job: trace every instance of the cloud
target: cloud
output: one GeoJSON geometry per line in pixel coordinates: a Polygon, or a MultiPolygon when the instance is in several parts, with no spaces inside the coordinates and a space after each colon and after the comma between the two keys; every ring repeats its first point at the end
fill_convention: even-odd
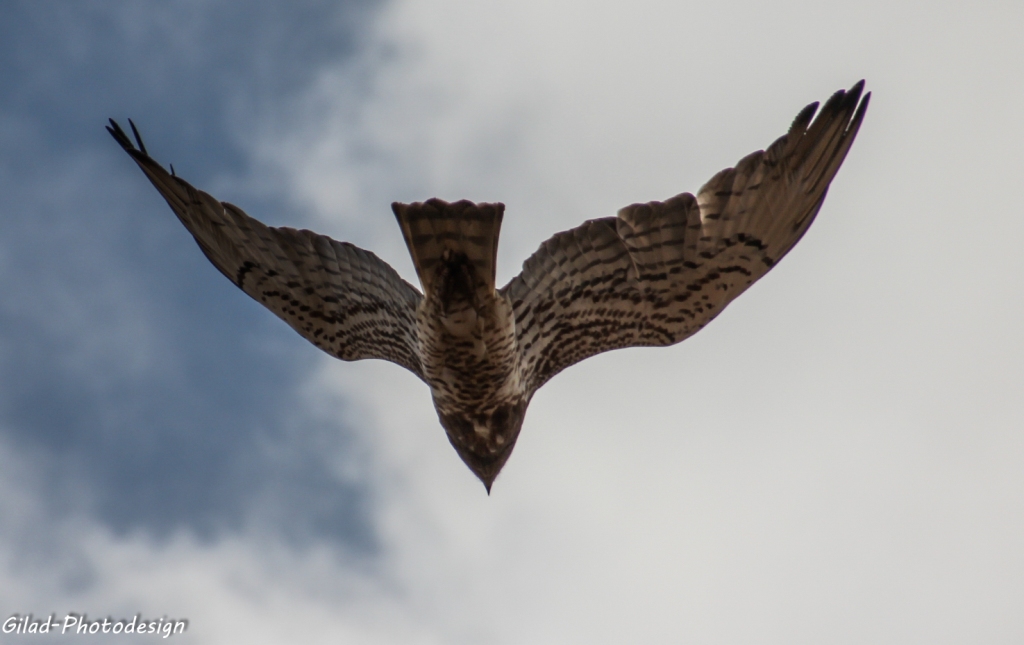
{"type": "MultiPolygon", "coordinates": [[[[156,154],[182,157],[197,183],[232,186],[225,191],[241,198],[249,189],[231,177],[246,175],[238,141],[245,126],[225,127],[230,119],[258,113],[275,95],[303,82],[305,66],[345,57],[370,6],[301,3],[285,14],[268,4],[207,8],[199,2],[174,4],[108,3],[53,12],[46,4],[22,5],[5,21],[0,56],[9,83],[0,110],[0,159],[4,236],[0,249],[4,295],[0,310],[0,410],[7,447],[47,475],[36,482],[43,490],[37,500],[58,518],[78,512],[120,533],[144,532],[167,536],[184,529],[209,538],[267,516],[267,529],[302,541],[311,535],[328,536],[343,548],[373,549],[359,480],[342,478],[320,451],[359,453],[337,419],[294,418],[289,409],[303,405],[299,389],[315,353],[218,277],[153,191],[102,130],[106,118],[129,112],[152,137],[156,154]],[[275,50],[274,57],[246,56],[236,45],[248,41],[256,53],[275,50]]],[[[252,203],[276,206],[256,191],[252,203]]]]}
{"type": "Polygon", "coordinates": [[[970,574],[990,547],[1020,566],[1004,523],[1018,496],[1005,491],[1021,446],[1005,429],[1020,427],[1021,411],[1003,383],[1021,384],[1020,343],[1007,327],[1021,305],[994,295],[1015,293],[1020,269],[1007,237],[998,243],[986,232],[1019,228],[1006,192],[977,193],[964,185],[1011,185],[1018,163],[1006,143],[1021,96],[998,79],[1015,72],[1013,36],[994,7],[977,14],[868,5],[836,11],[797,3],[769,10],[745,3],[596,5],[519,3],[498,10],[467,2],[392,4],[381,23],[382,46],[365,54],[370,74],[356,60],[323,72],[307,95],[296,98],[288,128],[262,145],[260,155],[276,158],[295,196],[413,278],[402,244],[383,207],[391,199],[500,199],[508,204],[499,263],[506,280],[546,236],[627,204],[695,189],[715,172],[782,134],[800,107],[866,75],[877,94],[864,129],[812,232],[785,262],[698,336],[671,350],[618,352],[591,360],[554,379],[533,401],[518,448],[486,505],[445,444],[420,387],[383,366],[331,365],[325,369],[339,391],[356,391],[378,418],[368,439],[401,484],[379,490],[382,541],[413,601],[427,604],[435,626],[454,640],[484,633],[494,640],[795,640],[849,634],[848,639],[950,639],[994,623],[993,633],[1014,633],[1001,599],[1021,593],[1000,574],[970,574]],[[963,226],[966,202],[998,219],[977,229],[963,226]],[[996,120],[970,119],[977,96],[994,96],[996,120]],[[952,288],[982,296],[976,309],[951,296],[952,288]],[[365,79],[362,92],[352,100],[353,79],[365,79]],[[970,593],[991,601],[963,604],[970,593]]]}

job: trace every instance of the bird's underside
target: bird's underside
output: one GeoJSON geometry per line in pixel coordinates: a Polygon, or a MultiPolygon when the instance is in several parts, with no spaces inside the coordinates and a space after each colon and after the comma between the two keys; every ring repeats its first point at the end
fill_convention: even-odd
{"type": "Polygon", "coordinates": [[[637,346],[668,346],[682,341],[711,321],[725,306],[776,264],[806,232],[821,206],[830,183],[855,139],[869,101],[862,82],[833,95],[816,116],[817,102],[802,109],[786,135],[716,175],[694,195],[685,192],[665,201],[626,206],[614,217],[591,220],[547,240],[524,264],[522,273],[500,289],[495,289],[495,260],[504,205],[434,200],[393,206],[423,288],[422,294],[372,253],[306,230],[269,227],[170,174],[150,157],[132,123],[138,149],[113,120],[107,129],[143,170],[212,263],[235,284],[324,351],[342,360],[385,359],[409,369],[429,385],[441,424],[462,459],[484,483],[488,491],[512,451],[532,394],[557,373],[588,357],[609,350],[637,346]]]}

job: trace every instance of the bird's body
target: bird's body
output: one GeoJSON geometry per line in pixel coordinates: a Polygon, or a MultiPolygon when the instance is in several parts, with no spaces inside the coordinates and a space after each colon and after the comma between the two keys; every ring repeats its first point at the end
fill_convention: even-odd
{"type": "Polygon", "coordinates": [[[666,201],[627,206],[614,217],[591,220],[551,238],[525,263],[522,273],[501,289],[495,289],[495,263],[504,205],[432,200],[417,204],[392,204],[423,288],[422,294],[372,253],[309,231],[267,227],[230,204],[220,202],[167,172],[149,157],[137,134],[138,150],[113,120],[109,131],[150,178],[214,265],[230,280],[323,350],[346,361],[380,357],[406,367],[429,385],[439,418],[458,454],[489,489],[515,446],[530,399],[545,382],[563,369],[599,352],[633,346],[668,346],[684,340],[707,324],[731,301],[778,262],[803,235],[820,209],[829,185],[854,140],[871,94],[861,99],[862,81],[846,92],[836,92],[812,122],[818,104],[809,105],[797,117],[787,135],[714,176],[695,196],[685,192],[666,201]]]}
{"type": "Polygon", "coordinates": [[[521,376],[522,355],[517,341],[515,318],[508,296],[495,290],[495,265],[500,226],[504,208],[501,204],[473,204],[467,201],[450,204],[436,199],[409,205],[394,203],[393,208],[406,240],[425,294],[417,309],[417,326],[423,377],[431,391],[439,419],[460,456],[489,487],[512,451],[531,394],[521,376]]]}

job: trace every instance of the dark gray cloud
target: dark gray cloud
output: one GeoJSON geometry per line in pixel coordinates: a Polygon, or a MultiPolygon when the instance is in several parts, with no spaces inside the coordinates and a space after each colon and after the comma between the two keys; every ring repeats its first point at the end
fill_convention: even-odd
{"type": "MultiPolygon", "coordinates": [[[[295,540],[319,535],[359,549],[373,548],[361,482],[339,478],[328,465],[329,456],[360,449],[344,431],[343,420],[327,423],[301,413],[297,384],[317,357],[316,350],[236,290],[211,267],[145,179],[102,129],[107,117],[134,117],[159,160],[171,162],[195,184],[209,187],[216,177],[243,178],[249,170],[240,137],[284,98],[306,86],[319,68],[352,55],[375,7],[370,1],[217,2],[7,2],[0,26],[0,292],[0,434],[48,483],[43,497],[54,515],[85,511],[119,532],[142,530],[160,536],[185,527],[209,538],[262,516],[295,540]]],[[[281,207],[265,195],[240,191],[228,197],[259,213],[281,207]]]]}

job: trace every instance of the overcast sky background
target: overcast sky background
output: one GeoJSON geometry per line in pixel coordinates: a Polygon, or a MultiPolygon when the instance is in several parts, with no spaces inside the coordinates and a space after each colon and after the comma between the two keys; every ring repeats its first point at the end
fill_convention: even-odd
{"type": "Polygon", "coordinates": [[[1024,379],[1021,145],[1024,140],[1024,6],[1017,2],[753,2],[414,1],[370,2],[7,2],[0,13],[0,614],[184,617],[192,622],[178,642],[325,643],[1018,643],[1024,640],[1024,379]],[[107,117],[134,118],[153,156],[196,185],[271,225],[306,227],[373,250],[412,282],[416,278],[388,204],[434,197],[506,202],[498,278],[504,284],[547,236],[626,205],[696,190],[716,172],[782,135],[800,108],[864,77],[874,96],[864,126],[814,226],[787,259],[698,335],[673,349],[614,351],[567,370],[535,396],[516,450],[489,498],[447,442],[422,383],[384,362],[341,363],[322,354],[218,274],[142,174],[102,129],[107,117]]]}

